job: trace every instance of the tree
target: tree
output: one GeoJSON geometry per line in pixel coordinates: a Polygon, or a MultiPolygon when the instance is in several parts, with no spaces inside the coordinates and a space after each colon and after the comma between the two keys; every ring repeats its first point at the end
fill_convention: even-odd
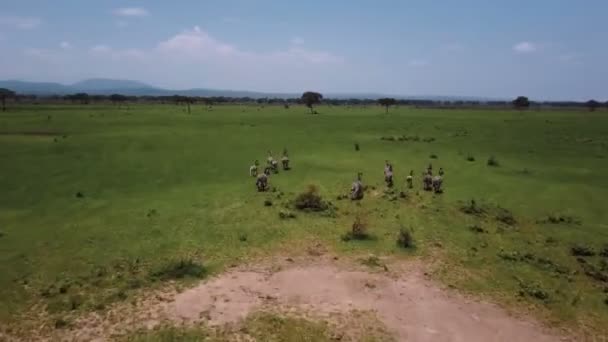
{"type": "Polygon", "coordinates": [[[588,107],[589,111],[593,112],[594,111],[599,107],[600,107],[600,103],[597,101],[592,99],[592,100],[587,101],[585,105],[588,107]]]}
{"type": "Polygon", "coordinates": [[[302,102],[310,109],[312,115],[314,113],[313,110],[313,105],[316,104],[320,103],[323,98],[322,94],[316,92],[309,91],[305,92],[304,92],[301,98],[302,102]]]}
{"type": "Polygon", "coordinates": [[[109,96],[110,101],[114,104],[119,104],[119,105],[127,101],[127,96],[119,94],[113,94],[109,96]]]}
{"type": "Polygon", "coordinates": [[[528,98],[524,96],[519,96],[512,102],[515,108],[518,109],[522,109],[527,108],[530,106],[530,102],[528,98]]]}
{"type": "Polygon", "coordinates": [[[2,112],[5,112],[6,110],[6,106],[5,104],[6,98],[11,98],[15,96],[15,92],[11,90],[4,88],[0,88],[0,97],[2,104],[2,112]]]}
{"type": "Polygon", "coordinates": [[[396,104],[396,100],[393,98],[381,98],[379,99],[378,100],[378,104],[379,104],[385,107],[386,111],[387,114],[388,112],[389,106],[394,105],[396,104]]]}

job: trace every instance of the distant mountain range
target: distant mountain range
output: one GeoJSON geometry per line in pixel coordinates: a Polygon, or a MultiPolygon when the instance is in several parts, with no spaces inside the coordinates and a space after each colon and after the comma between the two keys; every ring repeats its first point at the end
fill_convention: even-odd
{"type": "MultiPolygon", "coordinates": [[[[71,94],[83,92],[92,95],[100,95],[121,94],[131,96],[168,96],[175,95],[190,96],[213,97],[217,96],[232,97],[271,98],[291,98],[300,97],[301,93],[271,93],[247,91],[226,90],[199,88],[180,90],[165,89],[153,86],[138,81],[95,78],[85,80],[69,85],[50,82],[31,82],[15,80],[0,81],[0,88],[10,89],[19,94],[26,94],[42,96],[71,94]]],[[[369,99],[375,99],[385,97],[392,97],[400,99],[420,99],[450,101],[474,101],[505,100],[477,97],[447,96],[416,96],[394,95],[374,93],[325,93],[323,97],[342,99],[348,98],[369,99]]]]}

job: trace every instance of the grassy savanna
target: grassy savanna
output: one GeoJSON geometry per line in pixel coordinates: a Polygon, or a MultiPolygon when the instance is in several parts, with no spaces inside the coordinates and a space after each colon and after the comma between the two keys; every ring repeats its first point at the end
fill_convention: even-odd
{"type": "Polygon", "coordinates": [[[345,253],[375,253],[405,257],[418,254],[442,261],[436,275],[454,287],[534,307],[559,323],[606,332],[608,319],[608,283],[600,276],[608,274],[607,258],[599,255],[608,242],[606,200],[608,196],[608,180],[603,174],[608,165],[608,116],[605,112],[557,111],[439,110],[397,107],[385,114],[383,107],[315,107],[320,115],[310,115],[305,107],[214,106],[212,110],[196,105],[188,115],[184,107],[172,105],[135,105],[128,109],[111,106],[16,106],[0,116],[0,320],[12,325],[31,304],[43,303],[50,314],[60,317],[72,311],[103,309],[109,302],[127,300],[135,290],[185,275],[201,276],[285,245],[298,247],[312,238],[345,253]],[[296,219],[279,219],[278,211],[311,183],[319,187],[319,194],[339,208],[335,215],[296,212],[296,219]],[[247,170],[256,158],[263,164],[270,149],[278,159],[284,147],[289,151],[293,170],[269,177],[277,192],[258,193],[247,170]],[[382,171],[385,159],[394,164],[397,193],[405,188],[405,175],[414,169],[414,188],[405,199],[385,197],[382,171]],[[428,164],[445,169],[443,195],[422,192],[421,174],[428,164]],[[372,239],[361,241],[341,241],[357,215],[365,218],[372,239]],[[358,172],[362,172],[364,185],[372,186],[359,204],[335,198],[347,193],[358,172]],[[411,230],[416,248],[403,252],[395,243],[401,227],[411,230]],[[597,254],[577,261],[570,249],[577,244],[592,248],[597,254]],[[473,198],[486,213],[472,216],[459,210],[473,198]],[[495,218],[509,211],[517,223],[505,224],[495,218]],[[492,155],[499,166],[486,165],[492,155]],[[274,205],[263,205],[268,198],[274,205]]]}

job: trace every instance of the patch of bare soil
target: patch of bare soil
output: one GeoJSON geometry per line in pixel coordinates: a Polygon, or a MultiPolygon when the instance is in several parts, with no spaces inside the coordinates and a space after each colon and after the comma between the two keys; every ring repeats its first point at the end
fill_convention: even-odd
{"type": "Polygon", "coordinates": [[[75,322],[71,331],[66,331],[63,336],[53,336],[51,340],[60,337],[67,340],[105,340],[112,334],[120,334],[139,328],[151,328],[160,324],[203,324],[217,327],[236,324],[255,311],[266,310],[288,313],[300,312],[310,317],[331,321],[333,317],[343,316],[353,312],[372,312],[398,341],[555,341],[561,338],[528,318],[522,319],[514,317],[495,305],[470,299],[451,291],[444,290],[425,276],[423,265],[415,262],[403,263],[388,263],[388,271],[371,269],[354,263],[322,257],[311,260],[303,257],[301,262],[290,258],[262,266],[235,268],[180,293],[161,293],[126,308],[111,310],[102,317],[94,313],[75,322]]]}

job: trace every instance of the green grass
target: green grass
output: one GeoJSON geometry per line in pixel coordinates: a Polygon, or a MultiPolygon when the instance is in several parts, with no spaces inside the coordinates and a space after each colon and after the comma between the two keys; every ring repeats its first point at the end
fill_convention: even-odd
{"type": "MultiPolygon", "coordinates": [[[[318,106],[319,115],[307,115],[304,107],[215,106],[211,112],[197,105],[189,116],[183,107],[171,105],[136,105],[127,110],[109,106],[41,106],[15,106],[0,117],[0,322],[13,322],[28,305],[42,301],[53,312],[101,309],[109,303],[128,299],[135,290],[155,285],[167,278],[154,272],[168,271],[169,278],[198,278],[258,253],[271,253],[278,246],[314,236],[343,253],[412,254],[443,256],[444,263],[437,275],[461,289],[537,308],[560,323],[589,325],[605,332],[608,313],[603,284],[586,276],[576,259],[569,254],[571,245],[586,244],[598,250],[608,242],[608,215],[605,202],[608,197],[608,178],[603,174],[608,165],[608,116],[606,112],[447,110],[393,108],[387,116],[380,107],[354,108],[318,106]],[[258,193],[247,171],[255,158],[263,162],[269,149],[279,158],[283,148],[288,148],[293,169],[270,178],[271,185],[278,188],[277,193],[258,193]],[[307,187],[315,183],[321,196],[338,207],[337,215],[298,212],[295,219],[279,219],[279,211],[307,187]],[[415,188],[406,199],[391,201],[384,195],[383,166],[387,158],[394,165],[396,190],[405,188],[405,177],[413,168],[415,188]],[[435,171],[443,166],[445,194],[437,196],[421,191],[421,173],[431,162],[435,171]],[[358,171],[363,173],[363,182],[378,189],[367,193],[359,205],[336,197],[347,192],[358,171]],[[365,215],[368,231],[375,239],[343,242],[341,238],[350,229],[356,215],[365,215]],[[473,200],[490,208],[485,216],[466,215],[459,210],[460,202],[473,200]],[[416,248],[413,253],[396,246],[400,227],[409,227],[416,248]],[[549,293],[548,301],[518,294],[531,283],[549,293]],[[581,224],[537,223],[551,215],[575,216],[581,224]],[[517,223],[512,227],[496,221],[498,206],[510,211],[517,223]],[[533,260],[543,257],[572,271],[564,276],[533,260]],[[509,260],[499,257],[500,251],[535,254],[533,259],[509,260]],[[476,233],[468,227],[478,225],[489,233],[476,233]],[[496,166],[486,165],[490,156],[501,162],[496,166]],[[23,132],[53,132],[58,135],[27,134],[23,132]],[[186,267],[170,268],[186,259],[186,267]],[[272,199],[273,206],[264,206],[265,199],[272,199]]],[[[601,256],[593,256],[588,262],[600,267],[601,256]]]]}
{"type": "Polygon", "coordinates": [[[343,329],[356,329],[360,331],[349,332],[356,335],[356,340],[368,342],[383,341],[389,342],[393,340],[382,325],[367,316],[364,321],[354,313],[350,319],[357,319],[357,324],[361,324],[361,327],[338,327],[332,326],[326,322],[321,322],[300,318],[263,312],[259,312],[250,315],[237,329],[211,329],[204,327],[161,327],[154,330],[140,331],[124,336],[120,340],[126,342],[195,342],[200,341],[219,342],[241,340],[246,336],[256,341],[273,342],[328,342],[342,339],[346,334],[339,331],[343,329]]]}

